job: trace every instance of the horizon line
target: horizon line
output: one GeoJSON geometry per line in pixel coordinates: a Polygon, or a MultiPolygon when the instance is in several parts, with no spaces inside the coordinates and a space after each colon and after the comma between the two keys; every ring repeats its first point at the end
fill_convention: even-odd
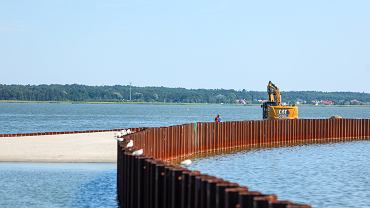
{"type": "MultiPolygon", "coordinates": [[[[130,86],[140,88],[146,88],[144,87],[153,88],[169,88],[176,89],[197,90],[227,90],[242,91],[244,90],[248,92],[264,92],[266,91],[258,90],[243,89],[223,88],[196,88],[178,87],[158,86],[145,86],[125,84],[117,84],[109,85],[105,84],[99,85],[79,84],[78,83],[68,84],[69,83],[62,84],[58,83],[48,84],[6,84],[0,83],[0,85],[11,86],[11,85],[26,86],[40,86],[44,85],[48,86],[55,85],[60,85],[64,86],[69,85],[76,85],[94,87],[103,87],[124,86],[130,86]]],[[[370,92],[350,91],[332,91],[312,90],[281,90],[281,92],[314,92],[335,93],[359,93],[370,94],[370,92]]]]}

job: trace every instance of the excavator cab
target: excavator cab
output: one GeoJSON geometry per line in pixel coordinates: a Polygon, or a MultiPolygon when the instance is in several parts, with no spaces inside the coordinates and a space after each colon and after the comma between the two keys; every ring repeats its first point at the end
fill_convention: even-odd
{"type": "Polygon", "coordinates": [[[293,105],[282,105],[281,94],[279,88],[270,81],[268,84],[267,88],[268,96],[268,101],[264,102],[261,106],[263,110],[263,119],[297,119],[298,117],[298,107],[293,105]]]}
{"type": "Polygon", "coordinates": [[[262,107],[263,111],[263,119],[267,119],[269,116],[269,107],[272,106],[276,106],[276,103],[275,102],[271,102],[267,101],[268,102],[264,102],[261,107],[262,107]]]}

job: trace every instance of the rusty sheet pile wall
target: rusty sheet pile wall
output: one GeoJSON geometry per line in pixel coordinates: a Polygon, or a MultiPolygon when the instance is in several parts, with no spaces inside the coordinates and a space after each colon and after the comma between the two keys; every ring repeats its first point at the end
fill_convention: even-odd
{"type": "Polygon", "coordinates": [[[151,128],[126,136],[123,142],[119,142],[117,154],[117,185],[118,199],[123,208],[148,208],[182,208],[223,208],[248,207],[252,208],[311,207],[307,205],[301,205],[286,201],[279,201],[275,195],[268,195],[248,190],[248,188],[219,178],[202,174],[197,171],[192,171],[172,164],[167,161],[190,157],[201,153],[214,152],[236,148],[251,148],[272,147],[310,143],[344,141],[370,139],[370,119],[299,119],[297,120],[270,120],[248,121],[237,121],[218,123],[198,123],[156,128],[151,128]],[[144,155],[137,156],[133,151],[143,149],[144,155]],[[126,143],[132,139],[134,147],[126,148],[126,143]]]}

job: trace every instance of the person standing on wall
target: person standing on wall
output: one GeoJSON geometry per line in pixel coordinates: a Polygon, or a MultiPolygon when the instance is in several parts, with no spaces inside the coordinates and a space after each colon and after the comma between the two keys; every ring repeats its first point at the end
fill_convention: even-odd
{"type": "Polygon", "coordinates": [[[218,113],[217,116],[215,118],[215,123],[220,123],[221,121],[220,115],[218,113]]]}

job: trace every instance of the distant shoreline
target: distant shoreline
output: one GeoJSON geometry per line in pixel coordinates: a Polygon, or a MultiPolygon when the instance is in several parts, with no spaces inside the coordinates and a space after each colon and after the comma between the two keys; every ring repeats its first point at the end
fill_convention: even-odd
{"type": "MultiPolygon", "coordinates": [[[[20,103],[41,104],[124,104],[122,105],[129,104],[136,104],[140,105],[144,104],[151,105],[223,105],[244,106],[258,106],[262,104],[244,104],[226,103],[222,104],[218,103],[183,103],[161,102],[128,102],[106,101],[33,101],[11,100],[0,100],[0,103],[20,103]]],[[[297,106],[301,106],[322,107],[370,107],[370,104],[356,105],[320,105],[316,106],[311,104],[301,104],[297,106]]]]}
{"type": "MultiPolygon", "coordinates": [[[[44,104],[42,103],[59,104],[135,104],[142,105],[140,104],[159,105],[238,105],[242,106],[242,104],[235,104],[227,103],[223,104],[217,103],[188,103],[160,102],[128,102],[108,101],[31,101],[11,100],[0,100],[0,103],[31,103],[38,104],[36,103],[44,104]]],[[[243,105],[246,106],[258,106],[261,104],[246,104],[248,105],[243,105]]]]}
{"type": "Polygon", "coordinates": [[[41,103],[39,104],[47,103],[54,104],[52,103],[59,104],[143,104],[162,105],[200,105],[217,104],[215,103],[180,103],[160,102],[128,102],[108,101],[30,101],[12,100],[0,100],[0,103],[35,103],[33,104],[41,103]]]}
{"type": "MultiPolygon", "coordinates": [[[[177,105],[186,104],[225,103],[233,104],[236,103],[250,103],[258,105],[258,101],[267,99],[267,91],[257,91],[242,89],[191,89],[175,87],[143,87],[128,85],[113,85],[93,86],[77,84],[21,85],[12,85],[0,84],[0,100],[23,102],[31,100],[31,102],[45,102],[90,103],[108,103],[130,104],[132,103],[139,104],[143,103],[156,104],[173,104],[177,105]]],[[[311,104],[315,103],[324,104],[351,105],[370,105],[370,93],[360,92],[347,92],[343,91],[339,92],[313,91],[282,91],[283,102],[288,103],[307,103],[311,104]]]]}

